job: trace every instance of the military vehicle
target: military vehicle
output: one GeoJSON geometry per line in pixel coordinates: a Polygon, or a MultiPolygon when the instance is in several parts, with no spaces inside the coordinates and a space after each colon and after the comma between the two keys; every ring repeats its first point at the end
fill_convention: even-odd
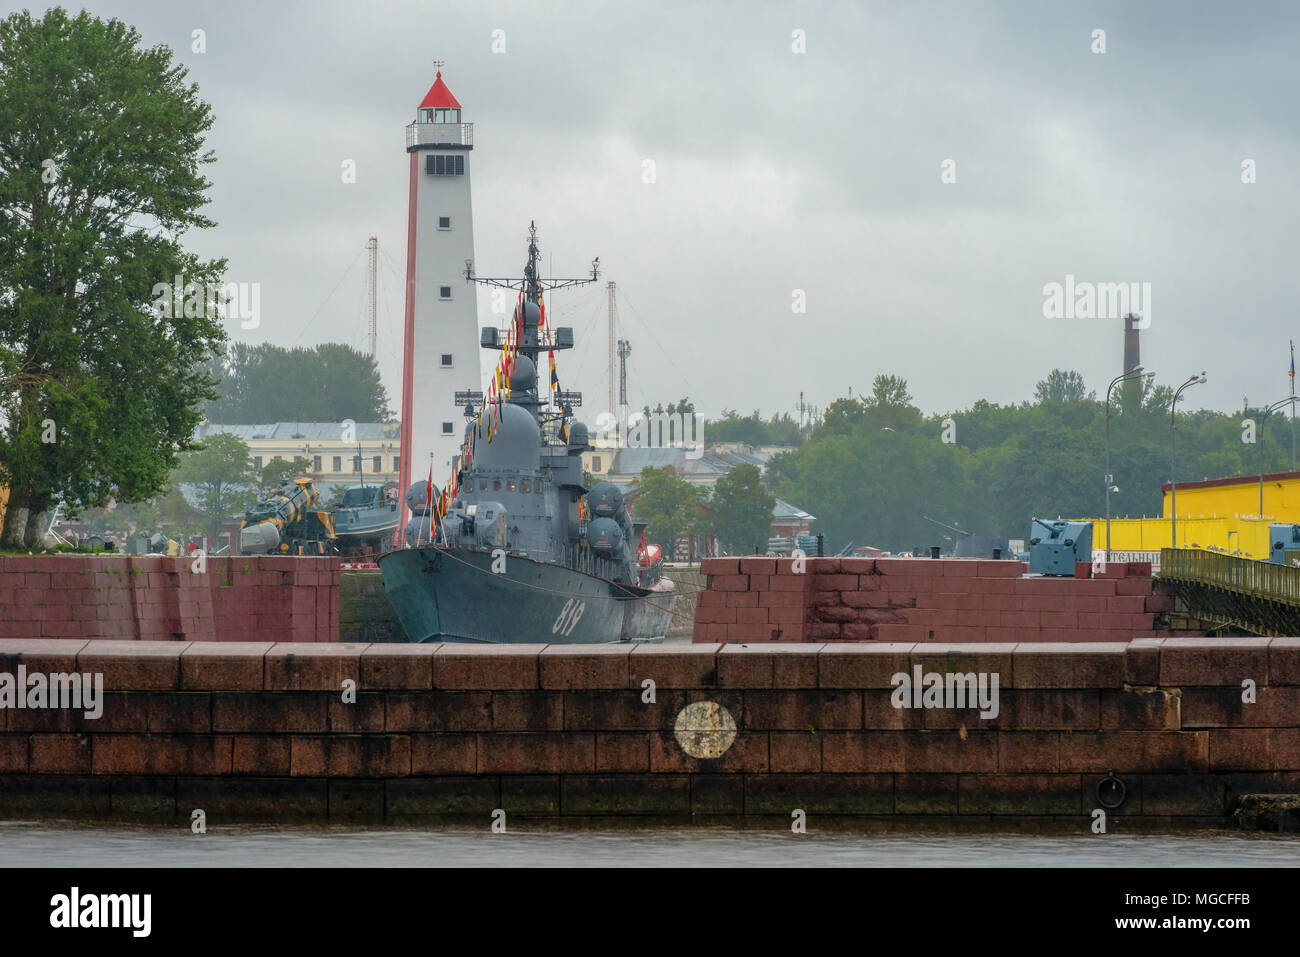
{"type": "Polygon", "coordinates": [[[312,480],[308,478],[285,479],[247,510],[240,529],[240,550],[245,554],[325,555],[337,552],[331,513],[319,509],[319,496],[312,480]]]}

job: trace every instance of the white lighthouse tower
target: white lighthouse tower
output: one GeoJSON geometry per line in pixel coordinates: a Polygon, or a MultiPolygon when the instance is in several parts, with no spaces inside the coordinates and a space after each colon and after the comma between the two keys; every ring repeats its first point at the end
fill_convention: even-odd
{"type": "Polygon", "coordinates": [[[447,482],[464,430],[463,412],[453,401],[456,388],[476,387],[480,380],[475,286],[465,281],[466,262],[474,257],[471,193],[472,124],[463,122],[462,107],[441,78],[441,70],[417,109],[416,118],[406,129],[406,146],[410,162],[406,293],[401,412],[401,487],[404,492],[414,482],[427,478],[432,466],[433,482],[440,488],[447,482]]]}

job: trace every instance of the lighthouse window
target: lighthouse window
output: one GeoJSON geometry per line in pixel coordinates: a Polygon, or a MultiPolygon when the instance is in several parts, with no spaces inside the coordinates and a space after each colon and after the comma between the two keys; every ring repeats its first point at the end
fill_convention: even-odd
{"type": "Polygon", "coordinates": [[[427,155],[426,160],[426,175],[464,175],[464,155],[437,155],[427,155]]]}
{"type": "Polygon", "coordinates": [[[442,230],[449,230],[451,227],[451,217],[442,216],[444,217],[439,217],[438,228],[442,230]]]}
{"type": "Polygon", "coordinates": [[[450,300],[452,297],[452,289],[448,286],[441,286],[439,289],[439,298],[445,300],[450,300]]]}
{"type": "Polygon", "coordinates": [[[441,366],[445,368],[453,367],[452,354],[441,354],[441,366]]]}
{"type": "Polygon", "coordinates": [[[445,435],[453,434],[454,430],[454,424],[451,422],[442,422],[442,433],[445,435]]]}

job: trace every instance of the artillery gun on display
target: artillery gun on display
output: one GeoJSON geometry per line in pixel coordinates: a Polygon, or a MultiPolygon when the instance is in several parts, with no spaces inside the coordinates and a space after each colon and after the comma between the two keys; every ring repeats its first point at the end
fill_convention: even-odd
{"type": "Polygon", "coordinates": [[[240,549],[246,554],[326,555],[338,552],[332,513],[318,509],[319,495],[311,478],[286,479],[246,511],[240,530],[240,549]]]}

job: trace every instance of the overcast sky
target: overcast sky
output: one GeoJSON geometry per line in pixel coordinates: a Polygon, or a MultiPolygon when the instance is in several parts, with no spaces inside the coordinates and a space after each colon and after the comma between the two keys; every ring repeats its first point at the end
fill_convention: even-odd
{"type": "MultiPolygon", "coordinates": [[[[211,230],[190,235],[196,252],[230,259],[228,279],[262,283],[262,327],[234,337],[289,345],[341,340],[365,348],[365,240],[374,232],[381,242],[380,361],[391,398],[398,396],[407,181],[404,128],[434,77],[433,59],[475,127],[473,187],[477,271],[488,276],[519,270],[528,220],[537,220],[544,258],[558,275],[582,275],[597,254],[604,269],[601,284],[555,295],[550,311],[580,339],[561,367],[563,385],[587,391],[586,418],[607,406],[605,278],[618,282],[620,334],[632,341],[629,396],[633,407],[690,396],[701,411],[794,411],[801,389],[814,406],[866,390],[877,373],[901,374],[924,412],[1024,400],[1052,367],[1075,368],[1098,393],[1121,370],[1122,334],[1118,320],[1043,318],[1044,285],[1073,274],[1079,282],[1151,282],[1150,327],[1142,333],[1143,363],[1169,384],[1205,369],[1209,382],[1187,392],[1188,405],[1233,410],[1287,394],[1288,338],[1300,338],[1296,304],[1300,152],[1295,96],[1300,65],[1300,6],[1288,3],[686,3],[274,2],[89,2],[90,11],[133,23],[148,44],[169,44],[214,109],[211,230]],[[341,183],[342,160],[356,160],[358,182],[341,183]],[[793,290],[805,290],[807,314],[792,314],[793,290]],[[206,31],[206,53],[191,52],[192,30],[206,31]],[[1254,160],[1257,183],[1242,184],[1244,160],[1254,160]],[[940,181],[946,159],[955,161],[956,183],[940,181]],[[804,30],[806,53],[792,52],[793,31],[804,30]],[[655,161],[656,182],[642,182],[645,159],[655,161]],[[1105,30],[1105,53],[1092,53],[1097,29],[1105,30]],[[505,53],[491,51],[496,30],[504,31],[505,53]]],[[[479,293],[480,319],[490,321],[488,293],[479,293]]]]}

